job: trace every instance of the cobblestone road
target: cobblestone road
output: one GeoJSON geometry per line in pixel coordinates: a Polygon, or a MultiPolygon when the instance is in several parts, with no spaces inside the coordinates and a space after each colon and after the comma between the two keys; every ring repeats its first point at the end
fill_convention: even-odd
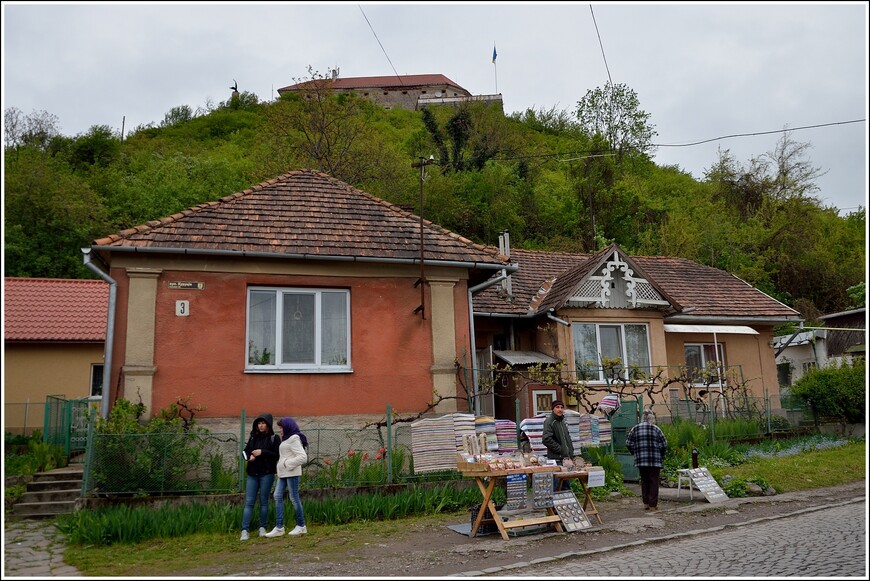
{"type": "Polygon", "coordinates": [[[518,565],[498,571],[482,571],[476,575],[547,578],[601,578],[613,576],[632,577],[706,577],[710,576],[759,577],[786,576],[815,577],[867,577],[866,504],[863,500],[817,510],[807,509],[788,517],[745,523],[740,526],[706,534],[659,542],[636,548],[625,548],[593,555],[576,554],[539,564],[518,565]]]}

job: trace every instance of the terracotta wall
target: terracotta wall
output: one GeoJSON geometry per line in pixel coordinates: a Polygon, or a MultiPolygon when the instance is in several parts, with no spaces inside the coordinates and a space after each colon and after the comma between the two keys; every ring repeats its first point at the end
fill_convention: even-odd
{"type": "MultiPolygon", "coordinates": [[[[397,413],[420,412],[433,397],[431,316],[424,320],[413,312],[420,302],[420,288],[412,286],[419,275],[418,269],[340,267],[345,276],[338,278],[321,274],[322,268],[291,274],[228,272],[204,272],[200,263],[192,270],[164,268],[158,276],[154,333],[154,363],[152,410],[156,411],[191,395],[191,404],[207,406],[199,417],[237,417],[243,407],[250,414],[268,410],[275,415],[310,416],[354,414],[384,414],[388,402],[397,413]],[[349,288],[351,293],[351,373],[245,373],[246,292],[249,285],[349,288]],[[168,288],[168,281],[192,281],[205,283],[203,290],[175,290],[168,288]],[[181,318],[174,313],[178,299],[190,301],[189,315],[181,318]]],[[[113,375],[116,384],[128,350],[127,341],[150,338],[128,337],[127,305],[129,282],[125,268],[113,268],[112,275],[119,283],[113,375]]],[[[460,279],[453,290],[456,312],[448,314],[455,321],[457,358],[468,348],[467,285],[460,279]]],[[[138,396],[121,387],[121,396],[135,402],[138,396]]],[[[246,265],[249,270],[277,270],[268,266],[260,268],[252,261],[246,265]]]]}

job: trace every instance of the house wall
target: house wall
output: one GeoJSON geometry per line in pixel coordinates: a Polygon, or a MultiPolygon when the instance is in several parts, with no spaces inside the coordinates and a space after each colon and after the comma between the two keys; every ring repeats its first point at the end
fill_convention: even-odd
{"type": "Polygon", "coordinates": [[[413,312],[420,303],[420,288],[413,285],[419,276],[419,266],[331,262],[210,259],[124,255],[119,253],[112,263],[111,276],[118,281],[118,302],[113,369],[113,394],[137,402],[140,393],[151,414],[183,398],[190,397],[191,404],[207,406],[197,417],[236,417],[244,407],[248,414],[269,410],[273,415],[314,416],[385,413],[387,402],[398,413],[421,412],[436,393],[457,398],[445,401],[436,411],[446,413],[465,406],[465,395],[457,390],[455,363],[468,348],[467,286],[464,269],[427,268],[426,319],[413,312]],[[352,373],[245,373],[246,292],[249,285],[348,288],[351,293],[351,361],[352,373]],[[203,282],[202,290],[176,290],[168,288],[169,281],[203,282]],[[176,316],[176,304],[180,300],[190,301],[188,317],[176,316]]]}
{"type": "Polygon", "coordinates": [[[812,343],[807,343],[800,345],[788,345],[776,359],[776,364],[789,363],[791,367],[791,382],[792,384],[798,380],[805,374],[804,369],[804,364],[812,364],[817,367],[822,368],[827,364],[827,359],[825,351],[826,340],[822,338],[818,338],[815,345],[812,343]]]}
{"type": "Polygon", "coordinates": [[[85,343],[79,344],[33,343],[4,343],[4,385],[3,390],[4,412],[4,431],[18,434],[31,431],[35,428],[43,429],[44,405],[47,395],[61,395],[68,399],[84,398],[90,396],[92,364],[103,364],[104,349],[103,344],[85,343]]]}
{"type": "MultiPolygon", "coordinates": [[[[775,409],[780,407],[778,381],[774,353],[771,343],[773,338],[772,329],[768,327],[754,327],[759,333],[758,335],[738,334],[716,334],[716,341],[724,346],[725,362],[728,367],[740,366],[738,381],[746,381],[748,388],[755,397],[764,398],[766,393],[771,399],[771,407],[775,409]]],[[[713,333],[666,333],[668,359],[671,365],[685,365],[684,347],[685,343],[714,343],[713,333]]]]}
{"type": "MultiPolygon", "coordinates": [[[[653,310],[605,309],[564,309],[555,313],[556,317],[569,322],[610,323],[646,323],[649,327],[651,365],[653,369],[660,366],[674,373],[685,364],[684,343],[713,343],[713,335],[700,333],[665,333],[662,313],[653,310]]],[[[739,381],[745,380],[752,394],[760,400],[768,393],[773,408],[780,407],[779,392],[772,340],[772,327],[758,326],[759,335],[717,334],[716,340],[725,346],[726,364],[730,366],[741,365],[739,381]]],[[[564,362],[565,378],[574,379],[575,370],[571,329],[550,319],[539,318],[536,325],[525,331],[517,332],[516,342],[518,350],[533,350],[559,358],[564,362]]],[[[505,326],[501,319],[481,318],[474,323],[478,346],[483,348],[486,339],[505,326]]],[[[517,395],[521,402],[521,413],[525,418],[529,412],[527,388],[517,395]]],[[[513,419],[513,396],[501,408],[508,418],[513,419]]],[[[514,392],[519,387],[513,384],[501,390],[514,392]]],[[[597,397],[592,397],[593,402],[604,396],[603,392],[597,397]]],[[[669,395],[663,394],[662,401],[669,395]]]]}

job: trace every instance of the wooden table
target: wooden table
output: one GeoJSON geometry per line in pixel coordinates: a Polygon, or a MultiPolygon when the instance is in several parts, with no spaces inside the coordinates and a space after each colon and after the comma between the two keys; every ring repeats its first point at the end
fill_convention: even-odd
{"type": "Polygon", "coordinates": [[[599,524],[603,523],[592,499],[590,491],[587,485],[588,481],[588,470],[575,470],[577,471],[559,472],[552,475],[559,480],[570,480],[575,479],[579,482],[584,495],[583,505],[583,509],[587,516],[595,516],[599,524]]]}
{"type": "Polygon", "coordinates": [[[530,467],[499,470],[480,471],[476,470],[470,471],[460,469],[461,473],[465,476],[474,478],[483,497],[483,501],[472,526],[470,536],[475,537],[486,512],[488,508],[501,535],[504,540],[510,540],[506,529],[544,524],[553,524],[558,532],[564,532],[559,515],[551,508],[547,509],[547,516],[505,522],[498,513],[496,506],[492,499],[492,495],[498,480],[514,474],[551,473],[556,476],[562,469],[558,466],[528,466],[530,467]]]}

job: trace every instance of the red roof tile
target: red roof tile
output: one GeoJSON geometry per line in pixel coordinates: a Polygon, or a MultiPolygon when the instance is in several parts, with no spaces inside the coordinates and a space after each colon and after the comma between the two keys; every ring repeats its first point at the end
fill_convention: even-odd
{"type": "MultiPolygon", "coordinates": [[[[396,75],[361,77],[354,77],[331,79],[324,79],[323,81],[329,83],[332,89],[345,90],[350,90],[366,88],[387,88],[398,89],[412,87],[439,85],[448,85],[461,90],[468,94],[466,90],[442,74],[420,74],[418,75],[396,75]]],[[[313,81],[306,81],[277,89],[280,93],[302,89],[313,81]]]]}
{"type": "MultiPolygon", "coordinates": [[[[668,299],[686,310],[693,307],[690,317],[699,319],[782,320],[798,320],[801,314],[729,273],[682,258],[635,256],[627,258],[639,269],[638,274],[665,293],[668,299]]],[[[518,264],[519,270],[512,275],[513,300],[509,301],[497,284],[474,296],[474,309],[475,313],[510,314],[520,316],[545,312],[549,308],[560,308],[579,283],[590,274],[600,255],[558,253],[513,249],[510,260],[518,264]]]]}
{"type": "MultiPolygon", "coordinates": [[[[215,202],[206,203],[163,219],[149,222],[94,242],[100,250],[132,249],[157,251],[166,250],[206,253],[232,252],[294,258],[413,262],[420,257],[420,217],[322,173],[310,170],[291,172],[215,202]]],[[[459,262],[493,269],[505,263],[496,249],[478,244],[430,222],[424,220],[424,257],[427,262],[459,262]]]]}
{"type": "Polygon", "coordinates": [[[100,342],[105,341],[106,332],[109,285],[99,280],[49,279],[45,278],[4,278],[4,328],[6,341],[100,342]]]}

